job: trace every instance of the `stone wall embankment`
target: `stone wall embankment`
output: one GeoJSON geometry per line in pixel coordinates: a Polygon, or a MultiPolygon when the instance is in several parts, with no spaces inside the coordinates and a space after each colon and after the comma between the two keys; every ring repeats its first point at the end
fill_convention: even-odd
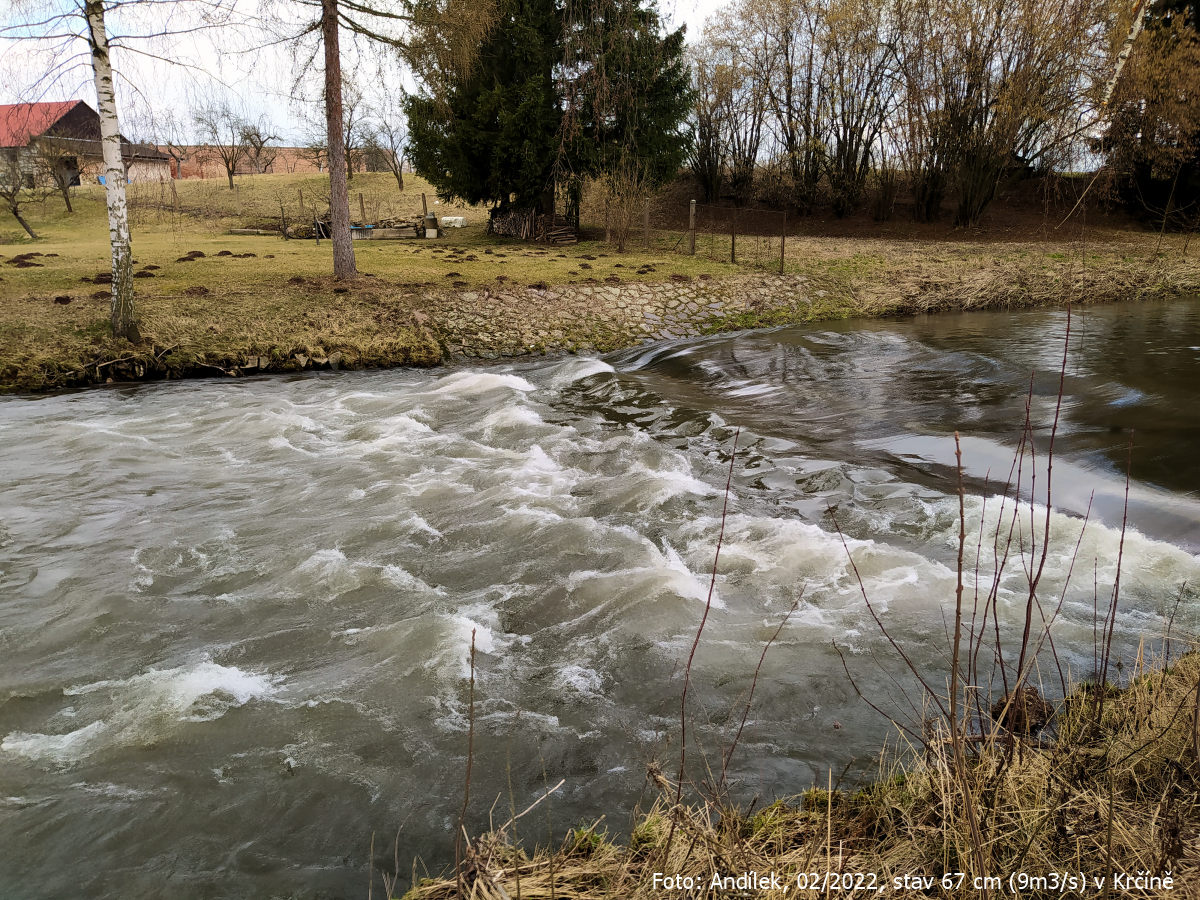
{"type": "Polygon", "coordinates": [[[488,359],[540,352],[610,350],[650,341],[699,335],[742,314],[806,308],[811,299],[808,279],[798,275],[763,275],[730,279],[676,279],[658,282],[630,282],[557,285],[544,288],[506,286],[448,294],[432,302],[429,311],[450,353],[488,359]]]}

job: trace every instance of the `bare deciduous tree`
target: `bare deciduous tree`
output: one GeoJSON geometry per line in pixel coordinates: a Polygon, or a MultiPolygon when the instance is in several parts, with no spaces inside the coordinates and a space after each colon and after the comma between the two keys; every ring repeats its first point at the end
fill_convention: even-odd
{"type": "Polygon", "coordinates": [[[347,179],[352,178],[353,174],[362,169],[362,152],[366,144],[369,130],[368,111],[361,90],[351,82],[346,82],[343,86],[342,131],[347,165],[347,179]]]}
{"type": "Polygon", "coordinates": [[[246,158],[248,149],[244,137],[244,131],[247,126],[244,116],[225,99],[208,98],[192,110],[192,117],[199,136],[204,145],[202,152],[219,161],[225,171],[229,189],[234,190],[234,176],[240,163],[246,158]]]}
{"type": "Polygon", "coordinates": [[[37,200],[36,183],[31,180],[27,172],[22,168],[20,154],[15,148],[0,152],[0,200],[6,209],[21,226],[31,239],[37,240],[38,236],[21,212],[22,205],[37,200]]]}
{"type": "Polygon", "coordinates": [[[371,119],[367,124],[363,148],[395,177],[400,192],[404,191],[404,170],[408,148],[408,129],[401,109],[394,104],[374,111],[371,119]]]}
{"type": "Polygon", "coordinates": [[[309,135],[304,146],[298,149],[299,156],[314,165],[319,172],[324,172],[328,164],[328,150],[324,134],[315,135],[309,135]]]}
{"type": "Polygon", "coordinates": [[[190,156],[192,149],[186,137],[184,126],[172,110],[153,116],[151,127],[152,142],[172,159],[172,176],[177,179],[182,177],[182,165],[190,156]]]}
{"type": "Polygon", "coordinates": [[[726,154],[730,189],[739,202],[749,201],[753,193],[754,179],[767,131],[776,54],[770,29],[756,27],[764,16],[772,13],[777,0],[765,0],[761,3],[743,0],[728,14],[719,18],[711,36],[714,55],[713,76],[722,85],[716,97],[726,129],[726,154]]]}
{"type": "Polygon", "coordinates": [[[412,66],[414,71],[436,75],[440,66],[469,64],[482,38],[490,28],[495,14],[495,0],[337,0],[294,0],[297,6],[309,8],[316,16],[296,24],[290,35],[298,44],[308,35],[319,35],[323,72],[323,99],[330,186],[331,239],[333,246],[334,277],[339,280],[355,278],[357,274],[350,224],[348,180],[350,172],[345,129],[345,98],[341,59],[342,32],[381,47],[391,48],[412,66]]]}
{"type": "Polygon", "coordinates": [[[691,119],[692,135],[688,159],[689,167],[701,190],[704,203],[715,203],[719,197],[727,166],[728,128],[726,117],[732,85],[728,69],[719,63],[713,44],[707,40],[691,47],[690,54],[694,102],[691,119]]]}
{"type": "Polygon", "coordinates": [[[58,136],[43,136],[34,143],[39,181],[52,184],[59,193],[69,214],[73,214],[70,189],[79,184],[81,149],[81,142],[58,136]]]}
{"type": "Polygon", "coordinates": [[[872,0],[832,0],[822,19],[819,37],[823,59],[821,74],[827,106],[829,144],[824,159],[833,212],[840,218],[860,205],[871,170],[872,159],[894,101],[894,88],[889,48],[892,40],[891,21],[884,6],[872,0]]]}
{"type": "Polygon", "coordinates": [[[1060,150],[1065,143],[1079,140],[1089,108],[1088,96],[1109,69],[1108,42],[1116,5],[1109,0],[1053,0],[1041,4],[1028,0],[895,0],[898,68],[902,79],[903,153],[916,200],[917,218],[927,220],[937,217],[946,188],[958,187],[957,225],[976,225],[1005,174],[1016,164],[1028,164],[1060,150]]]}
{"type": "Polygon", "coordinates": [[[935,219],[948,193],[957,191],[957,222],[974,225],[1009,172],[1032,170],[1072,156],[1095,119],[1095,92],[1111,68],[1112,36],[1128,31],[1114,0],[740,0],[725,13],[711,18],[705,40],[715,48],[704,61],[713,72],[723,64],[731,74],[725,131],[731,184],[743,200],[756,173],[764,174],[776,200],[805,211],[824,193],[837,215],[844,215],[861,203],[874,158],[899,158],[913,194],[916,219],[935,219]]]}
{"type": "Polygon", "coordinates": [[[264,174],[276,159],[278,152],[277,148],[270,146],[270,142],[279,138],[273,131],[273,127],[263,116],[256,121],[242,123],[240,139],[244,147],[244,155],[253,167],[257,174],[264,174]]]}

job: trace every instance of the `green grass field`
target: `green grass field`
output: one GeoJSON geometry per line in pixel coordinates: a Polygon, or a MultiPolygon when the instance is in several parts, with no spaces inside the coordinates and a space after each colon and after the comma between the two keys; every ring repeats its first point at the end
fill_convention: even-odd
{"type": "MultiPolygon", "coordinates": [[[[320,210],[327,206],[327,180],[320,176],[265,175],[240,177],[233,192],[217,179],[130,185],[130,199],[135,257],[139,268],[153,264],[155,280],[138,284],[139,293],[149,296],[172,295],[199,284],[220,291],[270,290],[294,276],[322,279],[333,271],[330,242],[228,234],[235,227],[279,228],[281,200],[290,225],[301,221],[300,196],[320,210]],[[216,256],[224,250],[231,254],[256,254],[250,260],[216,256]],[[179,261],[194,249],[206,255],[194,261],[179,261]]],[[[605,244],[589,241],[559,250],[485,236],[486,209],[438,203],[426,182],[410,175],[402,194],[389,174],[358,174],[350,186],[355,221],[359,220],[359,193],[372,223],[382,218],[417,219],[422,211],[421,192],[426,192],[429,208],[439,215],[464,216],[469,224],[435,240],[357,241],[355,247],[359,270],[395,284],[448,287],[455,281],[477,286],[501,281],[554,284],[623,272],[629,277],[648,263],[661,271],[643,273],[638,280],[655,280],[673,273],[726,275],[742,270],[728,262],[680,255],[658,248],[649,253],[634,251],[618,256],[605,244]]],[[[76,212],[69,216],[55,197],[28,207],[28,218],[41,239],[30,242],[11,220],[0,224],[0,254],[35,251],[59,255],[43,261],[40,269],[1,270],[0,300],[33,293],[80,292],[79,279],[108,269],[108,239],[101,187],[77,187],[76,212]]],[[[671,236],[659,234],[655,242],[671,243],[671,236]]]]}

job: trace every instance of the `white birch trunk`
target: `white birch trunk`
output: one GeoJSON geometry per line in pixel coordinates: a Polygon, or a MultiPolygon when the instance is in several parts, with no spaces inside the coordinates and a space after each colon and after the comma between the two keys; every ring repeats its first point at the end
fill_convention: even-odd
{"type": "Polygon", "coordinates": [[[88,26],[87,32],[98,102],[112,261],[112,293],[111,324],[114,337],[123,338],[135,343],[140,341],[140,334],[134,317],[131,236],[128,215],[118,115],[104,16],[104,0],[84,0],[84,11],[88,26]]]}
{"type": "Polygon", "coordinates": [[[1122,72],[1131,54],[1135,41],[1143,29],[1146,13],[1153,4],[1153,0],[1138,0],[1135,5],[1133,21],[1117,57],[1115,68],[1112,76],[1106,84],[1100,107],[1102,114],[1106,111],[1120,78],[1122,72]]]}

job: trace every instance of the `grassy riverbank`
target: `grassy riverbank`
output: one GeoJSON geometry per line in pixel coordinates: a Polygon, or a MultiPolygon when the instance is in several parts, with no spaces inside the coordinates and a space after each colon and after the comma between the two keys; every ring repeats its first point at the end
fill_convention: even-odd
{"type": "Polygon", "coordinates": [[[844,896],[957,897],[1165,896],[1200,898],[1200,713],[1200,655],[1191,652],[1165,668],[1134,672],[1127,688],[1109,693],[1099,705],[1095,693],[1080,688],[1060,706],[1057,740],[1045,747],[1023,741],[985,745],[970,760],[966,781],[953,777],[949,746],[934,739],[928,753],[883,757],[876,782],[858,790],[813,789],[794,799],[747,810],[703,802],[674,806],[674,788],[656,769],[650,773],[664,798],[634,817],[627,840],[611,841],[602,824],[570,832],[557,847],[522,850],[517,821],[472,842],[461,878],[426,879],[406,894],[406,900],[497,900],[501,898],[596,900],[603,898],[844,896]],[[745,872],[773,874],[790,889],[710,890],[713,874],[735,877],[745,872]],[[985,837],[982,872],[971,848],[965,810],[975,808],[985,837]],[[664,890],[662,876],[693,876],[694,890],[664,890]],[[1156,878],[1156,889],[1141,891],[1133,878],[1156,878]],[[836,890],[825,891],[825,872],[840,876],[836,890]]]}
{"type": "MultiPolygon", "coordinates": [[[[438,206],[437,210],[466,216],[469,226],[437,241],[358,242],[360,279],[346,286],[332,282],[330,244],[227,233],[231,226],[269,226],[281,216],[300,217],[300,197],[320,198],[321,179],[298,176],[243,178],[233,193],[216,180],[140,186],[133,192],[138,313],[146,343],[137,347],[107,337],[107,236],[100,188],[80,188],[71,216],[52,199],[27,210],[40,239],[32,242],[11,230],[0,231],[0,391],[39,391],[110,381],[346,367],[436,365],[453,352],[485,357],[566,350],[609,350],[651,338],[858,316],[904,315],[944,309],[1151,299],[1200,292],[1200,251],[1181,236],[1159,237],[1120,222],[1058,232],[1043,219],[972,233],[881,226],[875,234],[805,219],[787,240],[784,291],[737,298],[741,286],[766,283],[771,274],[745,263],[755,255],[743,240],[740,265],[729,263],[727,238],[701,241],[696,256],[679,254],[679,232],[656,230],[651,249],[621,253],[595,239],[562,249],[491,239],[484,234],[485,210],[438,206]],[[693,286],[666,296],[636,289],[663,283],[693,286]],[[826,224],[839,235],[821,236],[826,224]]],[[[384,175],[358,175],[352,185],[371,217],[415,215],[425,184],[413,178],[404,194],[384,175]]]]}

